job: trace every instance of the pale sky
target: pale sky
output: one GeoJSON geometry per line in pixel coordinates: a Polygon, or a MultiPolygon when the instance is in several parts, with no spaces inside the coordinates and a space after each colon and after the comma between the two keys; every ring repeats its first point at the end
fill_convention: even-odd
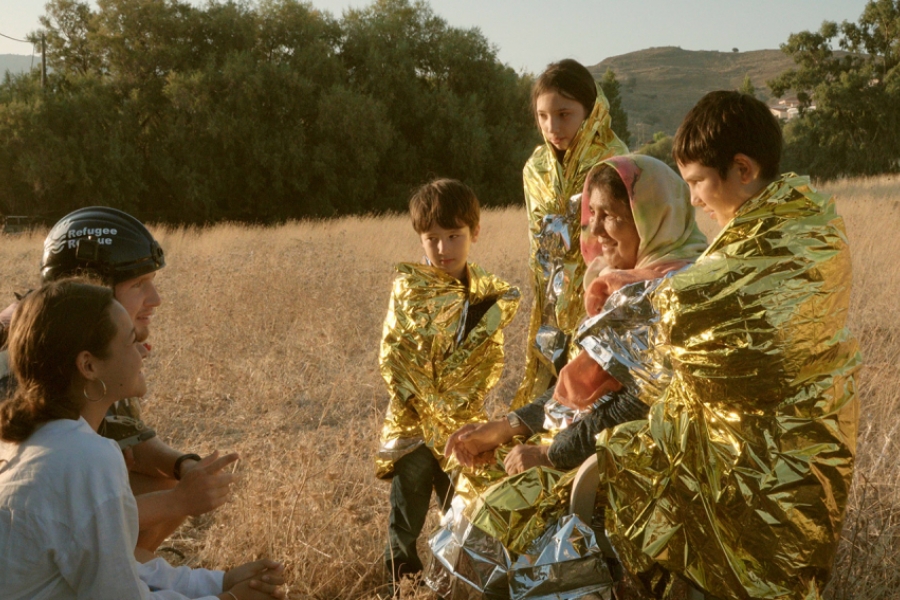
{"type": "MultiPolygon", "coordinates": [[[[818,29],[823,21],[858,21],[867,0],[645,0],[641,1],[583,0],[430,0],[431,9],[453,26],[465,28],[478,27],[490,42],[497,46],[499,59],[517,70],[538,73],[550,62],[570,56],[587,65],[596,64],[605,58],[656,46],[679,46],[687,50],[710,50],[729,51],[736,46],[740,50],[777,49],[791,33],[818,29]]],[[[0,33],[21,39],[39,27],[38,19],[47,0],[0,0],[0,33]]],[[[312,5],[338,16],[349,6],[362,7],[371,4],[369,0],[312,0],[312,5]]],[[[32,55],[31,46],[0,37],[0,54],[32,55]]],[[[206,0],[189,0],[201,6],[206,0]]]]}

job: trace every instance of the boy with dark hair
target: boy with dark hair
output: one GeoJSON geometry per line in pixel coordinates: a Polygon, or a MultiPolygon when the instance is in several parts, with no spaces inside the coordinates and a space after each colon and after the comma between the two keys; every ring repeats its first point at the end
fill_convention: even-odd
{"type": "Polygon", "coordinates": [[[480,230],[480,205],[473,191],[459,181],[448,179],[437,179],[417,189],[411,197],[409,204],[410,216],[414,230],[421,235],[435,225],[447,230],[460,229],[467,225],[472,241],[476,241],[480,230]]]}
{"type": "MultiPolygon", "coordinates": [[[[712,92],[689,112],[675,138],[673,153],[696,206],[708,211],[724,228],[694,265],[665,279],[651,298],[659,322],[644,363],[626,372],[637,380],[668,368],[672,376],[661,392],[646,388],[649,417],[600,434],[597,445],[601,487],[609,499],[605,528],[625,568],[655,597],[666,597],[680,579],[693,587],[691,598],[808,600],[819,597],[829,577],[852,480],[858,412],[854,374],[862,363],[857,344],[846,327],[850,296],[851,264],[844,226],[832,199],[815,191],[805,176],[777,175],[782,140],[777,122],[760,100],[735,92],[712,92]]],[[[626,360],[613,347],[610,362],[626,360]]]]}
{"type": "Polygon", "coordinates": [[[446,460],[442,453],[449,435],[464,424],[486,420],[484,397],[498,380],[503,368],[503,329],[512,320],[519,303],[519,291],[467,260],[470,248],[480,233],[478,201],[471,189],[456,180],[438,179],[419,188],[410,200],[411,220],[426,253],[427,264],[398,263],[381,345],[380,369],[391,396],[376,457],[376,477],[391,480],[389,532],[384,562],[391,575],[392,594],[402,574],[416,574],[423,569],[416,550],[416,541],[424,524],[433,490],[444,508],[452,495],[452,484],[443,469],[446,460]]]}
{"type": "Polygon", "coordinates": [[[673,156],[679,164],[699,163],[716,169],[721,177],[725,178],[735,156],[741,154],[754,158],[760,165],[763,179],[772,180],[778,177],[783,142],[780,126],[768,107],[753,96],[734,91],[715,91],[704,96],[685,118],[677,133],[673,145],[673,156]]]}
{"type": "Polygon", "coordinates": [[[704,96],[685,118],[673,141],[673,155],[685,180],[691,189],[693,205],[703,209],[721,226],[725,226],[741,206],[778,177],[783,140],[779,124],[766,105],[752,96],[733,91],[715,91],[704,96]]]}

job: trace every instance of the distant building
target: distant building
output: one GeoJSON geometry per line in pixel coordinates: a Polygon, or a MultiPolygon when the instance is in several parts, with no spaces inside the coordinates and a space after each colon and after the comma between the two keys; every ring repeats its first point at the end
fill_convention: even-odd
{"type": "Polygon", "coordinates": [[[780,120],[788,120],[787,111],[788,110],[786,107],[776,106],[770,106],[769,109],[774,116],[780,120]]]}
{"type": "MultiPolygon", "coordinates": [[[[799,116],[799,100],[795,97],[789,97],[775,101],[775,103],[769,105],[770,112],[780,120],[791,120],[799,116]]],[[[806,110],[815,110],[815,104],[811,104],[806,110]]]]}

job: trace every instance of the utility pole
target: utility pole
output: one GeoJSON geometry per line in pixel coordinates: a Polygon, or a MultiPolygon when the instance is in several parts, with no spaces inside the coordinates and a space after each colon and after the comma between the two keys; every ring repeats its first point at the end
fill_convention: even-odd
{"type": "Polygon", "coordinates": [[[46,82],[46,52],[45,35],[42,31],[41,36],[41,88],[44,89],[46,82]]]}

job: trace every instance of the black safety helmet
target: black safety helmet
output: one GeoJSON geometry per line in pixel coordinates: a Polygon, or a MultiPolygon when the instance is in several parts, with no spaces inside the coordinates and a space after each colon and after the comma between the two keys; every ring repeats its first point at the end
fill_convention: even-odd
{"type": "Polygon", "coordinates": [[[83,273],[93,273],[106,283],[112,285],[153,272],[165,266],[164,254],[161,247],[142,223],[127,213],[113,208],[95,206],[75,210],[56,223],[45,240],[41,268],[42,281],[46,282],[83,273]]]}

